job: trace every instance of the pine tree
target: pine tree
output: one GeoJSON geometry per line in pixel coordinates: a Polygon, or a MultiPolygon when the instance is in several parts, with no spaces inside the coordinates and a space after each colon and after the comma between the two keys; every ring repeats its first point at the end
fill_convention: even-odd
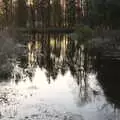
{"type": "Polygon", "coordinates": [[[60,3],[60,0],[53,0],[52,5],[52,19],[51,17],[52,21],[52,24],[56,27],[61,27],[63,23],[63,10],[60,3]]]}
{"type": "Polygon", "coordinates": [[[51,15],[50,10],[51,6],[50,5],[50,0],[42,0],[40,1],[39,2],[39,7],[38,12],[39,10],[38,16],[39,14],[39,18],[41,21],[41,23],[43,27],[49,27],[50,25],[50,13],[51,15]]]}
{"type": "Polygon", "coordinates": [[[76,4],[75,0],[66,0],[66,19],[69,27],[71,27],[75,25],[76,21],[76,4]]]}
{"type": "Polygon", "coordinates": [[[15,22],[18,27],[26,27],[26,26],[28,15],[27,7],[26,2],[25,0],[18,0],[17,2],[16,11],[15,18],[15,22]]]}
{"type": "Polygon", "coordinates": [[[2,0],[3,4],[3,13],[4,15],[5,25],[8,25],[9,12],[9,0],[2,0]]]}

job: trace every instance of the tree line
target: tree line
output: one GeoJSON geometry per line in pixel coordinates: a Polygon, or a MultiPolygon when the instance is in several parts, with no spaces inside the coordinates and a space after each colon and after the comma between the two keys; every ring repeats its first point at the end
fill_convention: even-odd
{"type": "Polygon", "coordinates": [[[76,15],[77,13],[77,9],[76,2],[73,0],[66,0],[65,2],[60,0],[2,0],[2,1],[0,4],[0,23],[2,26],[15,25],[19,27],[31,27],[33,28],[37,26],[38,27],[58,27],[73,26],[76,22],[77,17],[75,17],[80,15],[76,15]]]}
{"type": "Polygon", "coordinates": [[[120,1],[118,0],[70,0],[2,0],[0,3],[0,24],[1,26],[5,26],[14,25],[18,27],[25,27],[34,28],[39,27],[37,28],[50,27],[73,27],[77,24],[83,23],[92,26],[102,26],[112,28],[119,28],[119,24],[120,16],[119,11],[120,13],[120,1]]]}

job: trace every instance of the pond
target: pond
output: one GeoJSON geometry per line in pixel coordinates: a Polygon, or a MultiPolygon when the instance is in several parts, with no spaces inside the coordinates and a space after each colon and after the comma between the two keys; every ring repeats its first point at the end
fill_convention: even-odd
{"type": "Polygon", "coordinates": [[[106,58],[99,59],[95,56],[90,56],[86,50],[85,52],[84,46],[79,45],[77,42],[70,39],[69,35],[61,34],[54,34],[50,35],[44,34],[40,34],[32,36],[32,34],[26,38],[24,44],[27,50],[26,54],[20,55],[22,56],[17,56],[17,60],[12,63],[14,67],[11,73],[12,75],[9,80],[1,79],[0,82],[0,119],[3,120],[120,120],[119,110],[120,104],[119,105],[120,98],[119,94],[120,88],[120,72],[120,61],[106,58]]]}

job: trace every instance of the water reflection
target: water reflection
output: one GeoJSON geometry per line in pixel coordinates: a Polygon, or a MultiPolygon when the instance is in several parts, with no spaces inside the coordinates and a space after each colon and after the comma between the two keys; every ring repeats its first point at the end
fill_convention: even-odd
{"type": "Polygon", "coordinates": [[[115,107],[120,107],[120,100],[119,93],[118,93],[120,89],[120,71],[119,73],[120,69],[120,62],[119,60],[107,59],[103,59],[101,60],[100,60],[98,64],[97,71],[98,73],[97,78],[99,81],[104,91],[106,97],[108,101],[112,103],[113,104],[115,104],[115,107]]]}
{"type": "Polygon", "coordinates": [[[59,109],[62,109],[63,106],[71,112],[83,115],[85,120],[90,119],[97,120],[101,120],[111,119],[115,118],[114,113],[114,108],[118,108],[120,99],[118,94],[119,88],[119,67],[120,63],[119,61],[115,61],[108,59],[99,59],[96,57],[89,55],[87,49],[82,45],[76,41],[72,41],[68,35],[60,34],[48,34],[50,35],[44,34],[37,34],[33,35],[29,35],[29,41],[27,45],[27,49],[28,53],[22,56],[19,56],[17,60],[14,64],[14,68],[12,74],[13,74],[11,80],[12,85],[17,92],[13,93],[16,97],[16,99],[21,98],[19,99],[27,102],[22,103],[24,107],[20,108],[19,112],[24,108],[27,112],[29,104],[35,104],[42,100],[49,104],[55,104],[59,106],[59,109]],[[18,95],[22,95],[22,98],[18,95]]]}
{"type": "MultiPolygon", "coordinates": [[[[31,35],[31,37],[30,41],[28,44],[28,55],[26,56],[22,56],[20,59],[19,67],[23,69],[23,74],[26,74],[31,80],[32,82],[32,77],[34,76],[35,70],[39,65],[39,69],[40,68],[45,70],[45,74],[48,82],[50,84],[52,80],[56,80],[59,74],[63,75],[62,76],[66,75],[66,73],[70,71],[70,72],[76,83],[78,85],[77,88],[79,88],[79,98],[80,98],[78,103],[80,104],[84,102],[86,103],[91,100],[91,94],[95,96],[101,94],[101,90],[96,90],[96,88],[91,88],[90,86],[92,79],[90,82],[89,80],[91,75],[97,76],[97,77],[93,79],[98,79],[98,80],[104,91],[105,95],[109,96],[107,92],[107,86],[108,88],[108,92],[112,93],[116,96],[115,94],[112,89],[110,91],[109,89],[110,85],[112,87],[113,83],[114,83],[116,87],[114,90],[119,86],[118,82],[120,82],[116,79],[119,79],[119,75],[118,71],[119,61],[115,61],[113,62],[110,60],[99,60],[94,57],[89,55],[87,49],[79,43],[70,39],[69,35],[59,34],[46,34],[38,35],[40,34],[31,35]],[[117,82],[112,82],[114,78],[117,82]],[[117,71],[113,73],[113,69],[117,71]],[[109,82],[106,81],[110,80],[109,81],[109,82]]],[[[15,75],[17,76],[17,81],[19,81],[18,79],[20,78],[19,75],[15,75]]],[[[111,99],[108,96],[107,99],[111,99]]],[[[112,97],[114,101],[114,96],[112,97]]],[[[100,85],[95,85],[98,86],[100,85]]]]}

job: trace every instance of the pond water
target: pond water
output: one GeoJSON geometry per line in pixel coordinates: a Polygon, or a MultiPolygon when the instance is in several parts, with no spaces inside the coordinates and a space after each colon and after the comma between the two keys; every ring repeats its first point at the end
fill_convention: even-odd
{"type": "Polygon", "coordinates": [[[17,60],[12,63],[14,67],[12,71],[12,77],[8,80],[0,79],[0,119],[3,120],[120,120],[119,110],[120,104],[119,105],[120,98],[119,93],[120,87],[120,81],[119,83],[120,75],[119,73],[120,69],[120,63],[118,60],[108,59],[98,59],[92,55],[92,57],[85,51],[83,46],[80,46],[77,42],[70,39],[68,35],[61,34],[48,35],[44,35],[28,36],[30,38],[25,41],[27,53],[18,57],[17,60]]]}

